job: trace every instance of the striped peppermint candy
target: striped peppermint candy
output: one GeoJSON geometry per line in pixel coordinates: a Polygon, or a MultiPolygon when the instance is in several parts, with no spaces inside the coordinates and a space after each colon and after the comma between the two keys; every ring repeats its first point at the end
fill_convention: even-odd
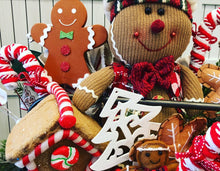
{"type": "Polygon", "coordinates": [[[205,18],[203,22],[199,27],[197,32],[193,39],[194,44],[191,53],[190,69],[194,71],[194,73],[197,73],[198,69],[201,67],[205,60],[205,55],[207,51],[210,51],[210,44],[214,44],[217,40],[217,38],[212,36],[213,31],[216,27],[216,26],[220,24],[220,8],[218,8],[209,13],[205,18]]]}
{"type": "Polygon", "coordinates": [[[101,152],[97,149],[92,146],[89,142],[84,139],[77,133],[72,130],[60,130],[51,136],[46,140],[42,143],[37,146],[34,150],[17,162],[15,164],[17,167],[22,168],[26,166],[29,171],[38,171],[38,169],[35,163],[34,162],[35,158],[37,157],[48,149],[55,144],[62,140],[67,139],[72,141],[80,147],[82,148],[95,157],[99,157],[101,154],[101,152]]]}
{"type": "Polygon", "coordinates": [[[61,146],[52,153],[51,158],[51,165],[54,169],[61,170],[66,170],[73,166],[78,160],[79,158],[79,153],[77,149],[73,147],[65,146],[61,146]]]}

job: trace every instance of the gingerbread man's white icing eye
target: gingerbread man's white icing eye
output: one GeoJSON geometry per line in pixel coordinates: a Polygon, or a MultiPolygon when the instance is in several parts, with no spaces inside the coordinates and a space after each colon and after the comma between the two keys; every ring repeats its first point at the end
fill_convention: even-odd
{"type": "Polygon", "coordinates": [[[74,8],[70,11],[74,14],[76,13],[76,9],[74,8]]]}
{"type": "Polygon", "coordinates": [[[64,9],[60,8],[56,11],[60,14],[64,11],[62,10],[64,9]]]}

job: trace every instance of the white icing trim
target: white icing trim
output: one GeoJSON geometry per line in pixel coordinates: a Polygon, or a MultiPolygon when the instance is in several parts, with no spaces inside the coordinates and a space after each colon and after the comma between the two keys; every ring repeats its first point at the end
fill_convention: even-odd
{"type": "Polygon", "coordinates": [[[94,90],[91,90],[84,86],[85,87],[81,87],[79,84],[78,88],[79,90],[83,90],[87,93],[91,93],[93,98],[97,100],[98,100],[99,97],[96,95],[95,94],[94,90]]]}
{"type": "Polygon", "coordinates": [[[95,34],[96,33],[92,30],[92,26],[88,27],[87,26],[87,30],[89,33],[88,39],[90,42],[87,47],[89,48],[87,49],[91,49],[89,50],[93,49],[93,47],[95,43],[94,39],[93,38],[95,34]]]}
{"type": "Polygon", "coordinates": [[[88,73],[86,73],[83,78],[79,78],[77,81],[77,83],[73,83],[72,86],[73,88],[77,88],[81,83],[81,82],[87,78],[90,74],[88,73]]]}
{"type": "Polygon", "coordinates": [[[51,31],[52,24],[47,24],[47,27],[43,30],[43,34],[40,38],[40,40],[39,44],[43,47],[45,43],[45,41],[44,41],[48,36],[48,34],[47,33],[51,31]]]}
{"type": "Polygon", "coordinates": [[[189,98],[184,98],[184,101],[191,102],[204,102],[204,98],[194,99],[196,98],[187,99],[189,98]]]}
{"type": "Polygon", "coordinates": [[[60,18],[59,20],[60,24],[64,26],[70,26],[74,24],[77,20],[78,19],[73,20],[73,22],[69,24],[64,24],[61,20],[60,18]]]}
{"type": "Polygon", "coordinates": [[[169,147],[165,148],[159,147],[156,148],[152,147],[146,148],[138,147],[137,150],[141,152],[144,151],[169,151],[169,147]]]}
{"type": "Polygon", "coordinates": [[[114,21],[113,19],[111,30],[110,29],[111,36],[112,46],[115,51],[116,55],[120,58],[120,61],[122,61],[126,64],[128,64],[127,61],[124,60],[121,54],[120,55],[116,46],[116,41],[115,43],[114,39],[113,28],[115,19],[114,21]]]}
{"type": "Polygon", "coordinates": [[[187,8],[185,1],[182,1],[182,9],[185,10],[186,10],[186,6],[187,8]]]}

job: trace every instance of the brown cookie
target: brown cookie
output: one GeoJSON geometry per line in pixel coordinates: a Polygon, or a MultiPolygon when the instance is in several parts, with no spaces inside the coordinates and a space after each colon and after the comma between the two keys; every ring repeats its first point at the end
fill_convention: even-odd
{"type": "Polygon", "coordinates": [[[181,114],[175,114],[166,120],[162,123],[158,133],[158,140],[165,142],[170,148],[170,156],[175,156],[175,152],[184,152],[188,150],[194,137],[198,135],[200,133],[205,129],[207,124],[207,120],[205,118],[199,117],[196,118],[188,123],[184,125],[184,120],[181,114]]]}
{"type": "MultiPolygon", "coordinates": [[[[216,104],[220,103],[220,84],[219,77],[220,73],[220,69],[218,66],[211,64],[205,64],[207,65],[203,65],[199,70],[197,74],[198,78],[200,82],[201,83],[206,87],[211,89],[212,91],[205,97],[204,102],[209,103],[216,103],[216,104]]],[[[213,118],[217,117],[216,116],[216,111],[205,111],[208,117],[213,118]]]]}

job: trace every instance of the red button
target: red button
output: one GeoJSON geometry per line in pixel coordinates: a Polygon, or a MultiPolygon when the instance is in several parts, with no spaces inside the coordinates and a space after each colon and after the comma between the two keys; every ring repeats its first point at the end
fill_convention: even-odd
{"type": "Polygon", "coordinates": [[[64,45],[61,49],[61,54],[65,56],[68,56],[71,52],[71,50],[69,46],[68,45],[64,45]]]}
{"type": "Polygon", "coordinates": [[[62,62],[60,66],[62,71],[64,72],[68,72],[70,69],[70,64],[67,62],[62,62]]]}

